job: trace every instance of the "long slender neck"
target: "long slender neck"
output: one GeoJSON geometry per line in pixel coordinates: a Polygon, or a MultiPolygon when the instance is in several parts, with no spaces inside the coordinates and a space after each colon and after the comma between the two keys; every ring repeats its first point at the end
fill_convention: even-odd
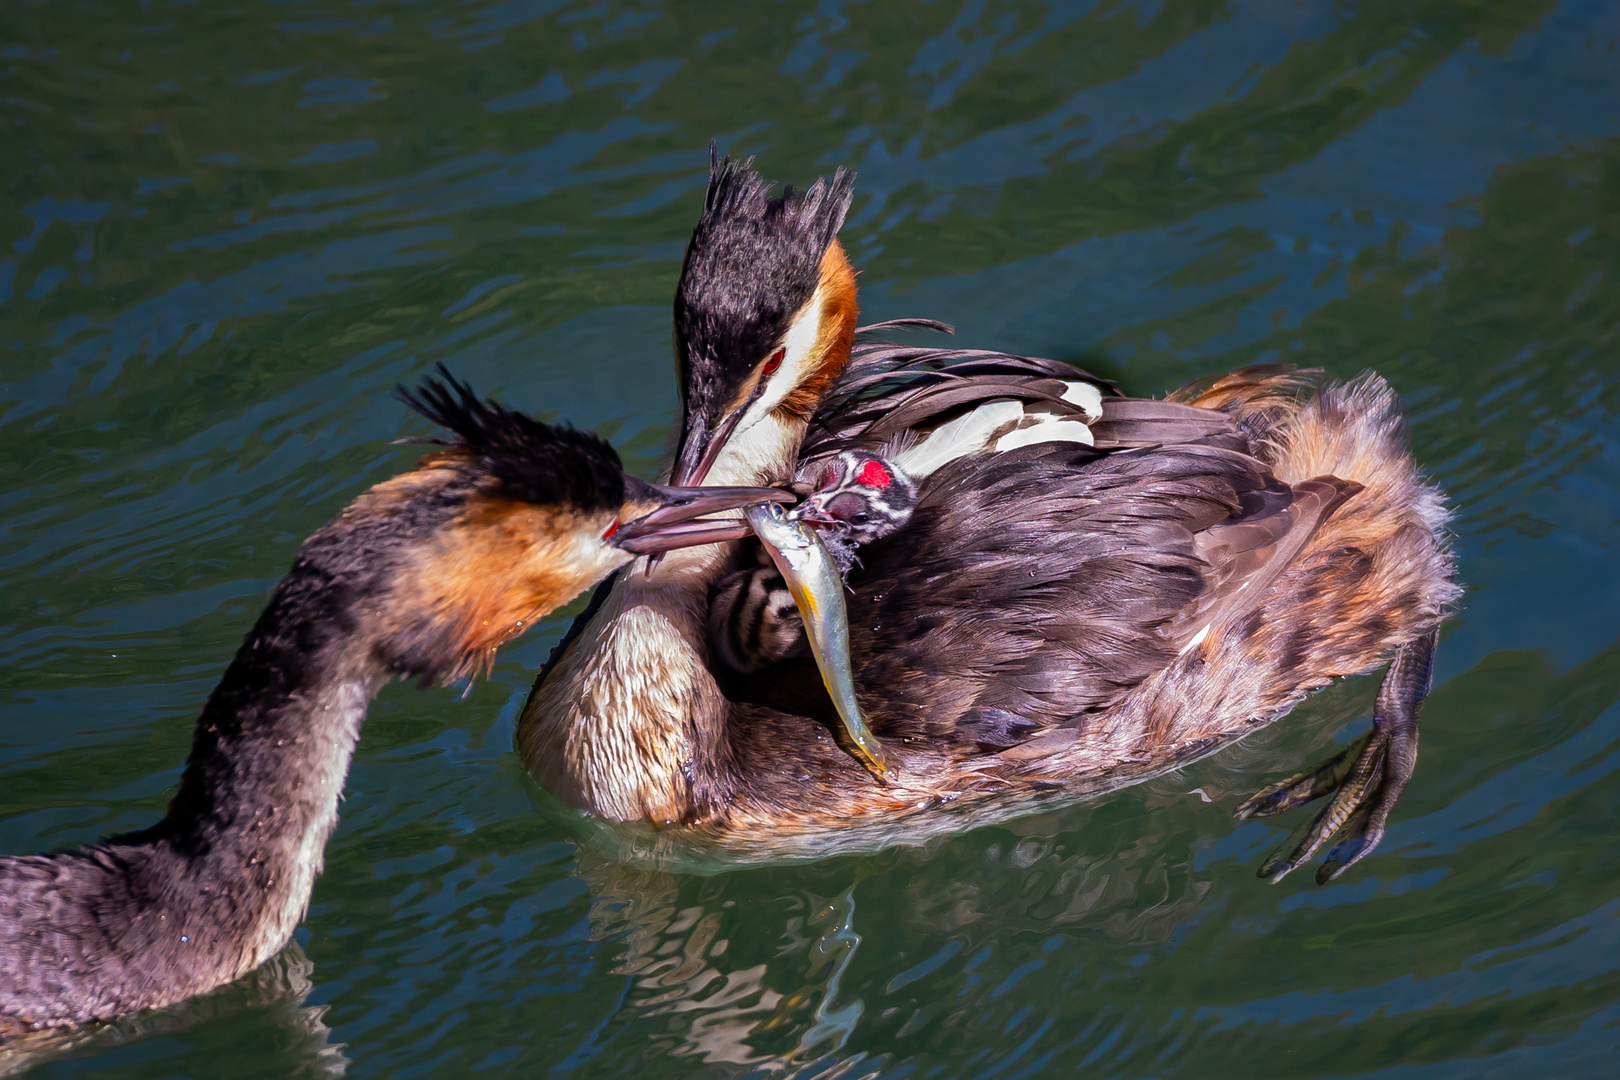
{"type": "MultiPolygon", "coordinates": [[[[619,576],[599,611],[531,695],[520,718],[516,743],[525,766],[543,785],[570,804],[610,820],[668,822],[704,819],[720,812],[731,796],[724,735],[728,706],[712,674],[705,628],[710,586],[730,559],[730,545],[712,545],[669,553],[648,575],[635,563],[619,576]]],[[[754,486],[780,484],[791,477],[805,422],[782,411],[734,438],[716,459],[706,483],[754,486]]]]}
{"type": "MultiPolygon", "coordinates": [[[[696,821],[723,813],[735,779],[727,761],[728,705],[712,674],[705,630],[709,589],[732,555],[729,547],[713,546],[669,554],[649,575],[635,565],[618,577],[601,609],[531,695],[518,724],[517,747],[528,770],[555,794],[576,806],[611,820],[696,821]]],[[[791,479],[809,418],[849,359],[857,313],[855,274],[836,240],[823,255],[820,280],[808,310],[816,312],[814,343],[797,384],[776,409],[731,438],[712,466],[704,482],[716,485],[769,486],[791,479]]]]}
{"type": "Polygon", "coordinates": [[[354,638],[353,597],[329,576],[301,559],[280,586],[204,708],[179,791],[164,819],[148,830],[63,854],[0,859],[0,1017],[46,1026],[103,1019],[175,1001],[228,982],[270,957],[286,943],[307,905],[367,704],[386,675],[354,638]]]}

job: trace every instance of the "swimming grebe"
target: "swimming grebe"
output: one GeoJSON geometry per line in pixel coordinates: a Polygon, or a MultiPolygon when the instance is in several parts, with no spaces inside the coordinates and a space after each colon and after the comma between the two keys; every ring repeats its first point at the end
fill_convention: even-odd
{"type": "Polygon", "coordinates": [[[447,376],[401,396],[453,435],[450,443],[407,473],[370,488],[306,542],[202,711],[178,793],[163,819],[150,828],[59,854],[0,858],[0,1033],[104,1020],[204,993],[254,968],[283,947],[305,912],[368,701],[395,675],[424,684],[474,675],[491,665],[495,648],[633,557],[738,534],[737,522],[704,523],[699,515],[778,496],[766,490],[656,488],[626,475],[613,448],[592,434],[540,422],[477,397],[447,376]]]}
{"type": "Polygon", "coordinates": [[[1322,869],[1329,876],[1370,850],[1410,770],[1437,628],[1456,596],[1441,497],[1411,461],[1394,393],[1376,376],[1326,386],[1307,374],[1252,369],[1178,392],[1163,402],[1127,398],[1068,364],[996,353],[857,344],[855,275],[835,237],[853,191],[850,173],[776,199],[747,163],[716,161],[677,289],[674,320],[684,413],[673,478],[680,483],[783,483],[808,462],[857,448],[870,451],[984,401],[1007,398],[1086,420],[1095,445],[1048,442],[954,460],[922,481],[908,522],[865,548],[848,578],[851,645],[862,711],[903,765],[896,783],[881,786],[830,736],[830,709],[805,661],[792,658],[740,679],[712,658],[708,643],[711,587],[739,566],[737,553],[717,546],[674,554],[648,573],[625,573],[603,588],[542,673],[520,720],[517,745],[529,770],[567,802],[606,819],[688,824],[691,833],[769,855],[788,851],[796,837],[899,819],[942,804],[1010,800],[1043,788],[1141,776],[1202,754],[1287,712],[1307,691],[1396,657],[1369,736],[1350,757],[1270,790],[1246,811],[1270,813],[1331,791],[1336,800],[1303,843],[1262,869],[1276,877],[1302,863],[1341,824],[1351,835],[1322,869]],[[1075,382],[1099,387],[1100,418],[1064,397],[1075,382]]]}

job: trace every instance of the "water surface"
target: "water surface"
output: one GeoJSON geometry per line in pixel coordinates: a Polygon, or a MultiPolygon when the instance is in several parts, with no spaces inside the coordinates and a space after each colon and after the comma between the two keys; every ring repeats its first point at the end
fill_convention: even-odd
{"type": "Polygon", "coordinates": [[[1376,682],[1352,679],[1218,757],[1108,798],[879,854],[690,875],[617,860],[527,782],[511,749],[516,713],[566,612],[519,642],[472,693],[391,686],[372,710],[298,948],[256,984],[39,1067],[39,1076],[604,1076],[1041,1077],[1598,1076],[1620,1038],[1620,437],[1620,7],[1590,2],[955,2],[662,4],[613,0],[139,3],[16,0],[0,14],[0,851],[56,849],[155,821],[173,791],[197,710],[301,540],[359,491],[415,460],[393,437],[426,432],[388,393],[438,362],[514,404],[599,430],[651,476],[674,416],[668,303],[705,178],[707,140],[798,183],[845,164],[861,172],[845,242],[860,269],[866,317],[932,316],[956,323],[959,341],[1079,360],[1146,394],[1247,362],[1280,359],[1391,378],[1411,410],[1415,453],[1452,496],[1466,608],[1447,628],[1417,770],[1382,849],[1332,885],[1260,883],[1253,870],[1292,823],[1233,823],[1240,798],[1364,730],[1376,682]]]}

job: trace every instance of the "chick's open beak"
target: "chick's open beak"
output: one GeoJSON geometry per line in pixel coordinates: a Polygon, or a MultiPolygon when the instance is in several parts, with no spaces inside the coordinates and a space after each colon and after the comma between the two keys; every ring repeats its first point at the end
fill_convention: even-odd
{"type": "Polygon", "coordinates": [[[774,488],[723,487],[687,487],[655,485],[634,481],[626,505],[627,510],[653,509],[617,528],[607,542],[636,555],[654,555],[680,548],[740,539],[750,534],[748,523],[740,517],[705,520],[704,515],[767,502],[792,503],[795,497],[791,494],[774,488]]]}
{"type": "Polygon", "coordinates": [[[792,510],[788,515],[790,519],[800,521],[807,525],[825,529],[838,526],[843,523],[828,513],[819,498],[812,496],[792,510]]]}

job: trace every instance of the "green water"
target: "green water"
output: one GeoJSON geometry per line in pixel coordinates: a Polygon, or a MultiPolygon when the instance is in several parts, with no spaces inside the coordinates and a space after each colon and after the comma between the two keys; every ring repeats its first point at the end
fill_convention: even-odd
{"type": "Polygon", "coordinates": [[[155,821],[173,790],[198,708],[299,543],[356,493],[415,460],[388,439],[423,430],[387,393],[439,361],[506,401],[602,431],[652,473],[675,409],[668,302],[705,177],[707,140],[800,183],[842,164],[861,170],[845,242],[861,271],[866,317],[941,316],[962,342],[1078,359],[1145,394],[1250,361],[1278,358],[1389,376],[1411,408],[1416,455],[1452,495],[1466,606],[1444,638],[1417,771],[1381,850],[1332,885],[1260,883],[1253,870],[1291,823],[1234,823],[1241,797],[1365,729],[1375,682],[1352,680],[1217,758],[1102,800],[881,854],[690,876],[626,866],[532,789],[511,751],[516,713],[565,615],[518,642],[471,695],[391,686],[372,710],[297,953],[255,982],[38,1067],[49,1077],[499,1076],[1138,1077],[1575,1077],[1611,1075],[1620,1032],[1620,436],[1620,7],[1602,2],[1130,3],[586,3],[581,0],[169,3],[6,0],[0,32],[0,852],[56,849],[155,821]]]}

